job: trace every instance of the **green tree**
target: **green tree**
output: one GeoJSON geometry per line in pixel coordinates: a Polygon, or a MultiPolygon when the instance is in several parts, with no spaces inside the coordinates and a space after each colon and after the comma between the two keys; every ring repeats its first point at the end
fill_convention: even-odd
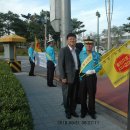
{"type": "Polygon", "coordinates": [[[114,45],[118,45],[119,43],[120,38],[121,40],[123,33],[124,35],[123,26],[118,26],[120,27],[114,26],[113,26],[111,30],[112,36],[112,44],[114,45]]]}
{"type": "Polygon", "coordinates": [[[15,34],[26,37],[27,33],[27,26],[26,22],[25,22],[22,20],[18,18],[14,18],[14,20],[11,24],[11,28],[13,32],[14,30],[15,34]]]}
{"type": "Polygon", "coordinates": [[[8,34],[8,35],[12,33],[12,32],[16,34],[24,36],[24,35],[26,31],[26,23],[25,25],[24,21],[22,21],[19,17],[19,15],[15,14],[13,14],[10,10],[9,12],[4,14],[5,13],[0,13],[0,25],[1,35],[3,35],[8,34]]]}
{"type": "Polygon", "coordinates": [[[84,23],[80,21],[79,22],[77,18],[73,18],[71,22],[72,22],[72,32],[76,34],[82,34],[80,33],[87,31],[84,29],[82,29],[86,26],[83,24],[84,23]]]}
{"type": "MultiPolygon", "coordinates": [[[[3,14],[5,13],[0,13],[0,36],[2,36],[6,34],[9,34],[14,33],[18,35],[23,36],[27,39],[28,42],[33,41],[34,41],[35,34],[39,40],[40,39],[42,45],[43,45],[45,37],[45,24],[47,27],[47,40],[49,36],[49,34],[55,37],[56,41],[59,41],[60,39],[60,33],[56,33],[52,27],[50,21],[50,12],[48,11],[41,10],[40,14],[35,14],[37,13],[31,14],[28,13],[27,15],[23,14],[21,16],[25,18],[24,20],[20,18],[21,17],[17,14],[12,13],[14,12],[8,11],[10,12],[3,14]]],[[[83,22],[79,21],[77,21],[79,20],[75,18],[73,19],[72,20],[72,26],[73,30],[72,31],[76,34],[81,34],[81,33],[86,31],[87,30],[83,29],[84,27],[83,22]]]]}
{"type": "MultiPolygon", "coordinates": [[[[120,27],[114,26],[111,28],[111,32],[112,44],[114,46],[119,44],[119,40],[121,39],[123,34],[124,34],[124,30],[123,26],[118,26],[120,27]]],[[[107,41],[108,34],[108,30],[106,29],[105,28],[102,32],[102,34],[106,39],[107,41]]]]}
{"type": "MultiPolygon", "coordinates": [[[[35,34],[39,40],[40,38],[40,43],[43,45],[45,37],[45,24],[47,27],[47,36],[49,36],[49,34],[53,35],[55,33],[51,25],[49,20],[50,18],[50,13],[51,12],[47,11],[42,10],[40,13],[40,15],[35,13],[34,14],[30,14],[26,15],[22,14],[23,18],[24,17],[27,24],[28,36],[29,41],[33,41],[34,39],[35,34]]],[[[48,37],[47,38],[48,40],[48,37]]]]}
{"type": "MultiPolygon", "coordinates": [[[[126,24],[123,24],[124,31],[126,32],[130,32],[130,23],[126,24]]],[[[130,20],[130,17],[128,17],[127,20],[130,20]]]]}
{"type": "Polygon", "coordinates": [[[106,29],[104,29],[101,34],[102,36],[107,37],[108,35],[108,30],[106,29]]]}

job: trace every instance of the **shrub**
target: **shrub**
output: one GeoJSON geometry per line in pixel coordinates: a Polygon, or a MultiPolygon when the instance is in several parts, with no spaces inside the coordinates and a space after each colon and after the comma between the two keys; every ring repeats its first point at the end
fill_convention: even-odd
{"type": "Polygon", "coordinates": [[[33,130],[33,123],[31,114],[28,102],[27,103],[27,99],[22,87],[18,80],[16,78],[14,74],[12,73],[10,68],[8,64],[3,61],[0,61],[0,130],[33,130]]]}

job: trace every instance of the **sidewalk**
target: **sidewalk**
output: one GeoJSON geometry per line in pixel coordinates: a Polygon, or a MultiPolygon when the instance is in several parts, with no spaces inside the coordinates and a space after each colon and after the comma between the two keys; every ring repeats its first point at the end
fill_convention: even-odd
{"type": "MultiPolygon", "coordinates": [[[[87,116],[83,119],[79,117],[80,118],[75,118],[73,117],[70,119],[69,120],[65,117],[63,105],[61,105],[62,101],[62,94],[61,87],[59,86],[52,88],[54,87],[47,87],[46,83],[46,79],[42,77],[38,76],[31,77],[25,72],[20,72],[22,73],[17,73],[15,74],[21,83],[24,89],[28,99],[32,114],[34,122],[34,126],[35,130],[82,130],[123,130],[125,129],[121,126],[120,122],[112,117],[112,115],[108,114],[105,113],[103,108],[98,104],[96,104],[97,118],[96,120],[91,119],[89,116],[87,116]]],[[[80,105],[77,105],[77,109],[76,111],[80,116],[80,105]]]]}

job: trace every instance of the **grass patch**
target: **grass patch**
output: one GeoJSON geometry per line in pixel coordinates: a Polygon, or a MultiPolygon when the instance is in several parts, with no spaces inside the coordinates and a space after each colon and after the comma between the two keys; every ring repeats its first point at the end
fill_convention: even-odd
{"type": "Polygon", "coordinates": [[[33,123],[31,114],[28,102],[24,91],[21,85],[17,79],[16,78],[14,74],[12,73],[10,68],[8,64],[3,61],[0,61],[0,130],[33,130],[33,123]]]}

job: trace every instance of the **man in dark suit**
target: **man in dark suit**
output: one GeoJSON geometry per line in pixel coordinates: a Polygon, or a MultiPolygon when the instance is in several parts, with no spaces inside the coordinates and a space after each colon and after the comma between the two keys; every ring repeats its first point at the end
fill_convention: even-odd
{"type": "Polygon", "coordinates": [[[58,62],[58,64],[60,76],[62,83],[63,100],[66,116],[66,118],[70,119],[72,117],[70,116],[78,117],[78,115],[75,111],[76,107],[76,103],[77,91],[79,83],[79,70],[80,64],[78,56],[79,52],[76,48],[75,46],[76,44],[76,35],[72,33],[69,33],[67,36],[67,46],[63,48],[62,47],[59,53],[58,62]]]}

